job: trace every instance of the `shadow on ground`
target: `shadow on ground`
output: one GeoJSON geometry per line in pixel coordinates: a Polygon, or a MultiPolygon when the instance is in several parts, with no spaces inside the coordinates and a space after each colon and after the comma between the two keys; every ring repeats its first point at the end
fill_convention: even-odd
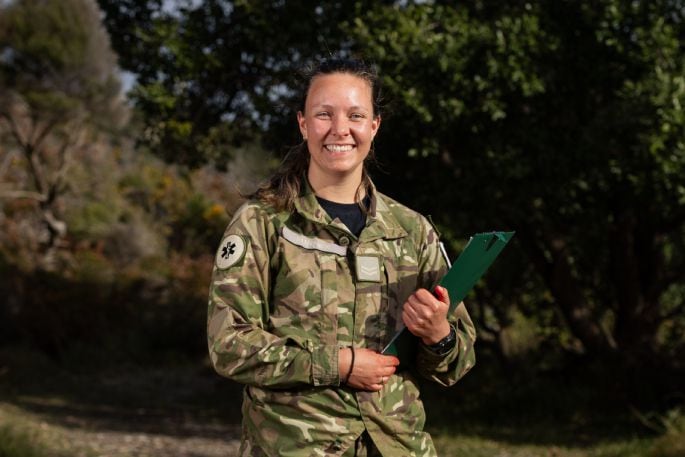
{"type": "Polygon", "coordinates": [[[58,430],[65,440],[76,448],[90,450],[85,455],[125,456],[130,455],[169,455],[181,457],[209,457],[236,454],[240,435],[240,406],[242,398],[242,387],[218,376],[205,364],[178,364],[161,367],[121,367],[117,369],[68,371],[35,354],[16,351],[0,351],[0,402],[15,407],[37,424],[46,424],[58,430]]]}

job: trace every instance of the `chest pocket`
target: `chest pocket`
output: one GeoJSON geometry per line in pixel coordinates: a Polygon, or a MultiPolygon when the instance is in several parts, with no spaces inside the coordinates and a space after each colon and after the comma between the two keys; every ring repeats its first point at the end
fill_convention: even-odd
{"type": "Polygon", "coordinates": [[[322,342],[331,337],[335,342],[337,302],[337,259],[347,251],[344,247],[320,239],[307,237],[285,227],[278,242],[278,262],[275,266],[270,313],[270,326],[273,333],[295,337],[301,341],[315,339],[322,342]]]}
{"type": "MultiPolygon", "coordinates": [[[[406,237],[391,240],[385,239],[378,240],[369,245],[361,246],[357,251],[357,257],[369,257],[376,255],[380,262],[380,281],[357,281],[357,305],[355,313],[363,336],[363,340],[370,349],[381,350],[402,324],[402,307],[408,296],[416,290],[418,266],[414,255],[403,255],[403,251],[407,253],[406,237]]],[[[409,252],[413,252],[410,246],[409,252]]]]}
{"type": "Polygon", "coordinates": [[[391,330],[391,335],[403,326],[402,317],[402,308],[408,297],[420,287],[418,283],[418,259],[415,251],[412,246],[408,245],[405,238],[392,240],[392,254],[385,257],[384,267],[387,283],[383,293],[384,309],[384,313],[387,317],[386,327],[391,330]]]}

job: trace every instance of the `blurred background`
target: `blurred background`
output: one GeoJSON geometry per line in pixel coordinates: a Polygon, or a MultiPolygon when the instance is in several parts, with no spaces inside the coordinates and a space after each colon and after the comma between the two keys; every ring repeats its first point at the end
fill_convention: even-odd
{"type": "Polygon", "coordinates": [[[1,0],[0,5],[0,456],[236,456],[239,439],[241,389],[212,372],[206,356],[205,324],[208,288],[214,253],[228,220],[247,192],[274,170],[283,154],[300,140],[294,117],[301,99],[303,65],[331,55],[361,57],[375,64],[382,76],[384,108],[372,176],[381,191],[434,219],[453,258],[473,233],[497,229],[517,231],[514,239],[466,301],[479,332],[477,367],[453,389],[424,386],[428,423],[441,456],[685,456],[685,2],[678,0],[433,1],[1,0]]]}

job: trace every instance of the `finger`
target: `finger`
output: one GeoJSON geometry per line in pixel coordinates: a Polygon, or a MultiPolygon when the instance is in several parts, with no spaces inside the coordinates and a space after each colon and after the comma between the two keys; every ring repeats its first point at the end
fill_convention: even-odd
{"type": "Polygon", "coordinates": [[[393,374],[396,370],[396,366],[394,365],[385,365],[385,366],[378,367],[380,368],[376,371],[377,376],[389,376],[393,374]]]}
{"type": "Polygon", "coordinates": [[[393,360],[388,360],[384,362],[386,363],[382,365],[380,373],[386,376],[389,376],[394,373],[399,365],[399,361],[397,359],[393,360]]]}
{"type": "Polygon", "coordinates": [[[427,290],[422,288],[423,289],[418,289],[414,294],[417,300],[423,304],[426,305],[433,304],[436,300],[436,296],[427,290]]]}
{"type": "Polygon", "coordinates": [[[431,295],[422,297],[415,293],[408,298],[406,307],[413,311],[415,318],[426,318],[430,314],[433,309],[432,304],[433,302],[438,301],[431,295]],[[431,301],[426,302],[422,299],[427,299],[431,301]]]}
{"type": "Polygon", "coordinates": [[[414,334],[422,328],[424,324],[424,320],[410,313],[403,312],[402,318],[404,323],[409,330],[414,334]]]}
{"type": "Polygon", "coordinates": [[[387,377],[386,381],[394,374],[396,370],[395,367],[390,367],[388,368],[382,372],[383,376],[387,377]]]}
{"type": "Polygon", "coordinates": [[[410,330],[414,330],[416,327],[420,325],[419,323],[419,319],[417,318],[413,312],[404,310],[402,314],[402,319],[404,323],[410,330]]]}
{"type": "Polygon", "coordinates": [[[412,310],[416,312],[421,306],[420,302],[414,294],[411,294],[407,299],[404,305],[404,309],[408,309],[412,310]]]}
{"type": "Polygon", "coordinates": [[[378,391],[382,389],[383,385],[380,381],[380,379],[376,379],[370,383],[366,386],[365,387],[366,390],[373,391],[378,391]]]}
{"type": "Polygon", "coordinates": [[[394,366],[398,364],[399,360],[396,356],[390,355],[378,354],[379,356],[379,360],[377,360],[377,365],[380,366],[394,366]]]}
{"type": "Polygon", "coordinates": [[[438,299],[439,300],[444,303],[448,305],[450,304],[449,293],[447,289],[445,287],[441,286],[436,286],[435,290],[435,294],[438,299]]]}
{"type": "Polygon", "coordinates": [[[375,384],[382,386],[386,385],[389,381],[390,380],[390,376],[381,376],[381,377],[377,383],[375,384]]]}
{"type": "Polygon", "coordinates": [[[442,304],[433,294],[424,289],[419,289],[414,293],[410,302],[412,304],[412,308],[416,311],[417,315],[424,318],[428,318],[437,311],[442,304]]]}
{"type": "Polygon", "coordinates": [[[405,315],[410,321],[414,322],[418,319],[417,310],[413,308],[411,304],[408,304],[403,308],[403,320],[407,321],[404,319],[405,315]]]}
{"type": "Polygon", "coordinates": [[[451,301],[449,297],[449,291],[445,287],[441,286],[436,286],[433,294],[429,293],[426,299],[436,310],[446,306],[450,305],[451,301]]]}
{"type": "Polygon", "coordinates": [[[416,322],[420,323],[430,319],[434,312],[430,305],[425,305],[421,304],[417,308],[413,309],[413,317],[416,322]]]}

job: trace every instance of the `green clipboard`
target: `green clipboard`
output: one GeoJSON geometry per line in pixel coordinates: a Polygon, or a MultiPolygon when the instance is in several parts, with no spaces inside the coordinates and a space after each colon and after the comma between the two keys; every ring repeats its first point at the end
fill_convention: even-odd
{"type": "MultiPolygon", "coordinates": [[[[472,236],[462,252],[439,284],[447,289],[450,297],[450,306],[448,314],[452,314],[458,305],[483,275],[512,237],[515,232],[497,232],[478,233],[472,236]]],[[[390,341],[380,353],[398,356],[402,366],[410,365],[416,352],[417,338],[403,327],[397,331],[390,341]]]]}

